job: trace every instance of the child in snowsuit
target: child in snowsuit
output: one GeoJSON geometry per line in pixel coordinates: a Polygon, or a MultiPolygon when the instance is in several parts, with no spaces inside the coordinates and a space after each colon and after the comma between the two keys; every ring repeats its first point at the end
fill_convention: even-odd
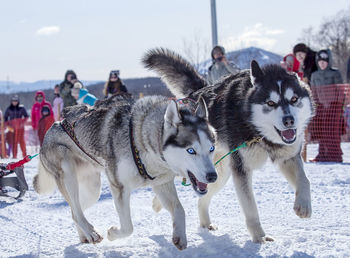
{"type": "Polygon", "coordinates": [[[40,144],[41,147],[44,139],[44,137],[47,131],[51,126],[54,122],[54,119],[52,113],[51,115],[51,110],[49,106],[48,105],[44,105],[41,110],[41,119],[39,120],[38,127],[38,134],[39,138],[40,144]]]}

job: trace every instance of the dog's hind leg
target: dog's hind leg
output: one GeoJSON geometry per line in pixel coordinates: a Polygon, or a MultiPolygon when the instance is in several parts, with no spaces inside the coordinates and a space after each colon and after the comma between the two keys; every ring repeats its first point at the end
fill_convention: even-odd
{"type": "Polygon", "coordinates": [[[183,208],[178,198],[175,186],[173,181],[157,186],[153,186],[153,189],[157,196],[163,207],[169,211],[172,217],[173,225],[173,236],[172,240],[174,244],[179,250],[183,250],[187,247],[187,243],[185,223],[185,213],[183,208]]]}
{"type": "Polygon", "coordinates": [[[102,241],[102,237],[95,231],[92,225],[88,222],[83,213],[80,202],[79,193],[79,186],[76,169],[74,162],[71,158],[63,160],[61,165],[63,172],[62,177],[57,178],[56,181],[58,187],[64,197],[69,204],[71,208],[72,213],[72,217],[77,227],[81,242],[97,243],[102,241]]]}
{"type": "Polygon", "coordinates": [[[294,210],[297,215],[302,218],[307,218],[311,217],[312,210],[311,206],[311,202],[310,183],[308,179],[305,174],[303,167],[303,163],[301,159],[300,154],[297,154],[296,156],[288,160],[283,161],[279,161],[278,164],[283,174],[287,179],[290,184],[294,187],[295,191],[295,197],[294,210]]]}
{"type": "Polygon", "coordinates": [[[198,200],[198,210],[200,222],[200,227],[209,229],[210,230],[216,230],[217,228],[215,225],[211,224],[209,213],[209,206],[212,198],[218,191],[222,189],[231,175],[229,172],[228,166],[230,162],[230,158],[219,163],[217,167],[218,177],[215,183],[212,183],[208,184],[208,192],[198,200]]]}
{"type": "Polygon", "coordinates": [[[252,181],[252,171],[246,170],[242,167],[233,170],[233,176],[235,187],[240,204],[244,213],[246,219],[246,223],[248,230],[252,237],[253,242],[259,243],[263,243],[266,241],[274,241],[271,237],[266,236],[261,226],[256,203],[253,192],[252,181]]]}

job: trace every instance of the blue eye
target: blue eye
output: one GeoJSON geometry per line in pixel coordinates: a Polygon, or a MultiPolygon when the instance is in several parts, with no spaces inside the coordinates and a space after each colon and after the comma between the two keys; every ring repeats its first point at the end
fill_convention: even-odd
{"type": "Polygon", "coordinates": [[[189,148],[188,147],[187,152],[192,155],[196,154],[196,152],[193,148],[189,148]]]}
{"type": "Polygon", "coordinates": [[[214,148],[216,147],[212,146],[209,151],[212,152],[216,149],[214,148]]]}

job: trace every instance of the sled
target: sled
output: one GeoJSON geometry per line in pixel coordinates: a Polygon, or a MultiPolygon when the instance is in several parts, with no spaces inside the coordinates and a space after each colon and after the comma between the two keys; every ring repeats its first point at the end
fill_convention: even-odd
{"type": "MultiPolygon", "coordinates": [[[[28,190],[28,186],[24,176],[23,165],[24,164],[28,162],[33,158],[39,154],[37,154],[33,156],[28,155],[23,159],[19,161],[10,163],[9,164],[1,163],[0,164],[0,188],[7,187],[11,187],[19,191],[19,193],[17,197],[13,198],[18,199],[24,196],[25,192],[28,190]],[[16,175],[14,176],[8,176],[10,175],[16,175]]],[[[0,191],[0,196],[12,197],[14,197],[7,194],[7,191],[1,190],[0,191]]]]}
{"type": "Polygon", "coordinates": [[[19,194],[15,197],[10,195],[9,196],[7,192],[4,192],[0,190],[0,196],[13,197],[16,199],[18,199],[24,196],[25,192],[28,190],[28,186],[24,176],[23,167],[18,167],[13,170],[7,170],[6,167],[7,164],[0,163],[0,186],[1,188],[6,187],[11,187],[19,191],[19,194]],[[13,174],[16,176],[7,176],[10,175],[13,174]]]}

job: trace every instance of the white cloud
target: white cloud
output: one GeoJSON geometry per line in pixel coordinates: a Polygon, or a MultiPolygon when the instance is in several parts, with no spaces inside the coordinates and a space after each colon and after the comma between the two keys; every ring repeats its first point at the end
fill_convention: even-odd
{"type": "Polygon", "coordinates": [[[60,31],[60,27],[58,26],[45,26],[47,27],[43,27],[38,30],[37,30],[36,34],[40,36],[47,36],[59,33],[60,31]]]}
{"type": "Polygon", "coordinates": [[[278,29],[272,29],[265,27],[262,23],[258,23],[253,26],[245,28],[242,34],[238,36],[232,36],[227,38],[223,40],[223,44],[226,49],[233,50],[253,46],[259,47],[263,48],[267,50],[272,50],[278,40],[272,37],[284,33],[284,30],[278,29]]]}

